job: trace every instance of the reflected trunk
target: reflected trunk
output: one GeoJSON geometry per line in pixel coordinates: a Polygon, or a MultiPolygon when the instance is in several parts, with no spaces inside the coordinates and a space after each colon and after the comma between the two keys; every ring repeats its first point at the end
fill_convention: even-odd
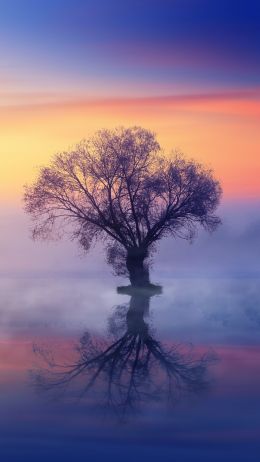
{"type": "Polygon", "coordinates": [[[148,316],[149,312],[150,299],[153,294],[138,292],[137,293],[133,293],[131,297],[128,311],[126,315],[127,333],[134,335],[139,335],[145,337],[148,333],[148,326],[144,320],[144,316],[148,316]]]}

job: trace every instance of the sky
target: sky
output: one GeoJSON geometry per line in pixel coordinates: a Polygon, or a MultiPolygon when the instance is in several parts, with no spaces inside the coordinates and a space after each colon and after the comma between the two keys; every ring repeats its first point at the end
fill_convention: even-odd
{"type": "MultiPolygon", "coordinates": [[[[213,169],[223,188],[223,211],[225,218],[231,215],[239,234],[245,236],[242,247],[245,255],[252,228],[257,239],[259,226],[260,170],[260,134],[259,130],[260,114],[260,5],[258,1],[232,0],[123,0],[44,0],[0,0],[0,177],[1,239],[2,271],[14,263],[15,268],[20,268],[22,260],[27,265],[24,255],[34,248],[26,240],[29,225],[24,220],[22,205],[23,185],[34,180],[40,165],[47,164],[54,153],[68,149],[100,128],[139,125],[153,130],[166,154],[172,149],[176,148],[213,169]],[[243,221],[245,216],[249,228],[245,231],[243,221]],[[21,231],[19,237],[14,236],[17,226],[21,231]],[[10,256],[11,249],[16,249],[12,260],[10,256]]],[[[230,249],[229,227],[219,234],[225,239],[226,247],[230,249]]]]}

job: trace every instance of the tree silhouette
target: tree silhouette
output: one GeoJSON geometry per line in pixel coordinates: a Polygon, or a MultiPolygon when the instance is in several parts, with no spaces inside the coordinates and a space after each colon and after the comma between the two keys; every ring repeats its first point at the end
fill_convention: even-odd
{"type": "Polygon", "coordinates": [[[41,167],[36,183],[26,187],[24,198],[26,211],[32,216],[34,222],[33,237],[47,239],[55,236],[59,237],[66,231],[82,245],[85,250],[89,249],[93,240],[100,239],[105,241],[108,251],[108,259],[113,261],[113,255],[120,252],[125,256],[126,264],[133,285],[143,285],[149,282],[148,270],[144,269],[144,262],[159,239],[168,235],[190,239],[194,236],[199,225],[210,231],[215,230],[220,221],[214,213],[220,199],[221,189],[219,182],[214,179],[212,172],[194,161],[188,160],[180,153],[173,153],[168,156],[164,156],[154,135],[151,131],[137,127],[110,130],[101,130],[92,138],[77,145],[73,150],[55,155],[49,167],[41,167]]]}
{"type": "Polygon", "coordinates": [[[78,396],[83,397],[95,387],[95,396],[99,395],[101,400],[102,408],[109,408],[116,412],[120,418],[125,418],[130,411],[137,411],[141,404],[164,401],[168,404],[175,403],[182,393],[201,392],[208,386],[207,373],[208,364],[216,358],[211,353],[207,353],[197,358],[190,348],[179,345],[165,346],[155,338],[148,321],[150,298],[158,292],[159,288],[147,289],[137,288],[131,291],[131,298],[129,304],[117,306],[113,314],[109,319],[109,331],[112,336],[112,340],[108,341],[92,337],[87,331],[82,337],[77,348],[77,357],[74,362],[58,364],[51,353],[41,348],[35,346],[35,351],[47,363],[47,367],[34,370],[32,375],[34,384],[38,389],[53,392],[64,393],[76,383],[78,396]]]}

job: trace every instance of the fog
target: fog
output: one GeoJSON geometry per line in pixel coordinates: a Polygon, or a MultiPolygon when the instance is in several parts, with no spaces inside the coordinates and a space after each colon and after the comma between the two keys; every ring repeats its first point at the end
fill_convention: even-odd
{"type": "MultiPolygon", "coordinates": [[[[200,229],[197,237],[192,244],[180,239],[163,239],[158,246],[158,249],[153,259],[152,273],[157,280],[162,275],[187,276],[191,277],[229,275],[244,276],[260,273],[260,201],[224,201],[219,211],[223,223],[216,232],[211,235],[200,229]]],[[[102,274],[106,276],[111,275],[111,270],[105,262],[102,245],[96,244],[87,255],[83,255],[76,242],[65,240],[54,242],[33,242],[30,237],[30,221],[21,208],[2,208],[1,213],[0,244],[0,275],[22,275],[29,274],[35,276],[39,273],[76,275],[85,273],[89,275],[102,274]]]]}

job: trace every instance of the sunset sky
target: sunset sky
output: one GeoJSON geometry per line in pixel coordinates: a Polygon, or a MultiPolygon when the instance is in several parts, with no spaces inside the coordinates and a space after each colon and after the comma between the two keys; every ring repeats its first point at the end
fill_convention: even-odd
{"type": "Polygon", "coordinates": [[[37,166],[48,161],[53,153],[67,148],[100,128],[121,125],[140,125],[155,131],[162,146],[166,151],[177,147],[192,157],[206,163],[213,168],[224,188],[224,198],[258,198],[260,194],[260,133],[259,129],[260,115],[260,9],[258,1],[236,1],[220,0],[216,3],[205,0],[84,0],[37,0],[0,0],[0,140],[1,160],[0,183],[2,204],[18,203],[21,197],[23,184],[35,178],[37,166]]]}

